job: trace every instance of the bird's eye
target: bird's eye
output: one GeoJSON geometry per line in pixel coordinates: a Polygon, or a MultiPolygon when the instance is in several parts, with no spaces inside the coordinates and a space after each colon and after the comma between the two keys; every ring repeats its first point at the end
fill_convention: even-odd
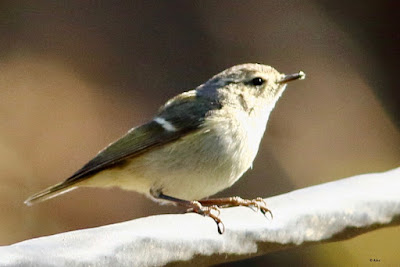
{"type": "Polygon", "coordinates": [[[265,80],[263,78],[257,77],[255,78],[253,78],[250,82],[252,85],[257,86],[264,84],[265,80]]]}

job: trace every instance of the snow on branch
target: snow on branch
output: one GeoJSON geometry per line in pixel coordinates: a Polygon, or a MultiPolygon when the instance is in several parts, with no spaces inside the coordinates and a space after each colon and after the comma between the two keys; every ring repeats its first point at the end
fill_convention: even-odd
{"type": "Polygon", "coordinates": [[[366,232],[376,229],[400,224],[400,167],[387,172],[361,175],[302,189],[265,199],[273,214],[273,219],[249,208],[241,207],[222,209],[221,214],[226,230],[223,235],[218,234],[214,220],[196,214],[158,215],[100,227],[69,232],[33,239],[7,246],[0,247],[0,266],[150,266],[174,263],[202,265],[209,265],[268,253],[278,250],[318,243],[348,239],[366,232]]]}

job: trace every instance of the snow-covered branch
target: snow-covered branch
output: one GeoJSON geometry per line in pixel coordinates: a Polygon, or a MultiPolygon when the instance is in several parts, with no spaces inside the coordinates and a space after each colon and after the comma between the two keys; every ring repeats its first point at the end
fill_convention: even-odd
{"type": "Polygon", "coordinates": [[[212,219],[195,214],[163,215],[153,216],[116,224],[70,232],[29,240],[8,246],[0,247],[0,266],[13,266],[17,265],[30,266],[152,266],[173,263],[209,265],[268,253],[278,250],[318,243],[347,239],[375,229],[400,224],[400,167],[387,172],[361,175],[294,191],[289,193],[265,199],[274,216],[273,219],[249,208],[241,207],[222,209],[220,215],[227,229],[223,235],[218,234],[216,225],[212,219]]]}

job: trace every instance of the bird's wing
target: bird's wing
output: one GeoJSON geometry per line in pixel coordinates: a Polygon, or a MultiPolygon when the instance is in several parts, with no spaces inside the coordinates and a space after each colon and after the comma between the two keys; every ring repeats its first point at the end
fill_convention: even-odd
{"type": "Polygon", "coordinates": [[[127,159],[130,159],[154,148],[168,143],[178,139],[187,134],[202,128],[205,117],[214,110],[219,109],[220,105],[209,100],[198,96],[195,91],[189,91],[174,98],[161,108],[155,120],[141,126],[132,129],[124,136],[101,151],[90,161],[64,182],[70,184],[74,184],[104,169],[123,162],[127,159]]]}

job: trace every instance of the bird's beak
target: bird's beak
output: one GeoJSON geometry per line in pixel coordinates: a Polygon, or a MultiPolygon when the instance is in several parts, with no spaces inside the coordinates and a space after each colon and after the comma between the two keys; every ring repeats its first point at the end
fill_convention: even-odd
{"type": "Polygon", "coordinates": [[[306,74],[302,71],[297,72],[299,73],[289,74],[284,75],[282,79],[277,82],[277,83],[282,84],[284,84],[291,81],[297,80],[301,80],[305,79],[306,74]]]}

